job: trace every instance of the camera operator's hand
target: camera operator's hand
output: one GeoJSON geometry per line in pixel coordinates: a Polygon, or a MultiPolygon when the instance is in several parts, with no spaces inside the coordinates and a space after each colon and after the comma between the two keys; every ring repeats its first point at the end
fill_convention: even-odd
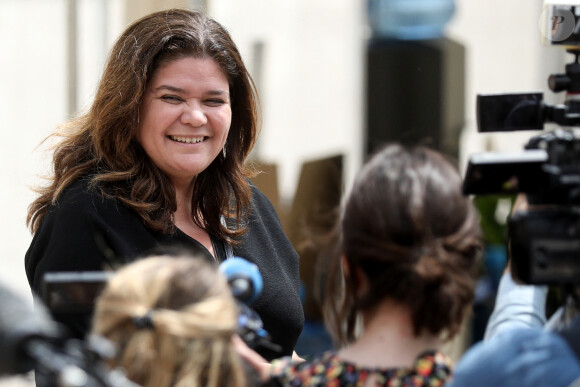
{"type": "Polygon", "coordinates": [[[520,193],[516,198],[512,207],[511,214],[522,211],[526,211],[529,209],[529,205],[527,200],[527,196],[523,193],[520,193]]]}

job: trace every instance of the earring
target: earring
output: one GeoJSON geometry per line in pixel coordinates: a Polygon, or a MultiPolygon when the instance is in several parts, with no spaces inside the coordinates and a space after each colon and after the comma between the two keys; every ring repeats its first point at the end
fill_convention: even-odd
{"type": "Polygon", "coordinates": [[[224,147],[222,149],[222,153],[224,160],[226,157],[226,145],[224,145],[224,147]]]}

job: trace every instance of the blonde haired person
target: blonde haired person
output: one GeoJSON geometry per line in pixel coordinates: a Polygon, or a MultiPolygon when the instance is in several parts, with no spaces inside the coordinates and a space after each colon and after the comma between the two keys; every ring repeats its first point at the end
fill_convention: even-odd
{"type": "Polygon", "coordinates": [[[114,368],[122,368],[130,380],[145,387],[183,386],[244,387],[250,384],[243,362],[237,354],[232,341],[237,325],[237,307],[225,278],[217,269],[204,259],[186,256],[151,256],[134,262],[120,269],[108,282],[96,303],[92,333],[105,337],[118,347],[116,355],[109,363],[114,368]]]}

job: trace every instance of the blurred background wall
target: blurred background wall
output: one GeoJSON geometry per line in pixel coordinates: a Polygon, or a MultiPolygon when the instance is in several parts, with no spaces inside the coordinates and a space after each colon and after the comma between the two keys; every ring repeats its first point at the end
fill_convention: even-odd
{"type": "MultiPolygon", "coordinates": [[[[292,208],[303,166],[315,160],[339,160],[342,176],[330,183],[347,190],[364,157],[365,125],[365,59],[370,30],[368,26],[365,1],[357,0],[182,0],[0,0],[0,172],[1,234],[0,281],[30,297],[23,261],[31,236],[25,225],[27,206],[35,198],[31,187],[42,182],[40,176],[49,169],[50,155],[40,143],[60,122],[89,106],[109,48],[128,23],[152,11],[177,6],[204,10],[228,28],[240,49],[261,93],[264,114],[262,133],[253,156],[271,170],[269,188],[286,223],[286,211],[292,208]]],[[[457,0],[455,13],[445,29],[445,37],[464,47],[463,124],[457,134],[459,167],[463,168],[467,155],[485,150],[520,150],[531,133],[477,134],[475,124],[475,97],[476,93],[545,90],[549,73],[562,71],[565,58],[564,50],[540,45],[539,22],[542,0],[457,0]]],[[[546,100],[553,102],[562,98],[546,92],[546,100]]]]}

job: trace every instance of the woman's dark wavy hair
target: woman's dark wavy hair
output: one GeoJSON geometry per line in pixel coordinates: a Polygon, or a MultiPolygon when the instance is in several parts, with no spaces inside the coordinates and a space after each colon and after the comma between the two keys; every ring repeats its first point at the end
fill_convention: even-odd
{"type": "Polygon", "coordinates": [[[414,334],[446,334],[449,339],[457,332],[473,299],[475,282],[474,275],[476,259],[483,248],[479,223],[476,211],[469,198],[462,194],[461,179],[455,167],[440,154],[423,146],[407,148],[398,144],[390,144],[375,155],[361,170],[345,203],[339,230],[340,241],[330,265],[326,285],[325,320],[337,344],[345,344],[355,340],[357,315],[362,311],[370,311],[387,298],[410,308],[414,334]],[[352,274],[356,268],[360,268],[369,282],[369,290],[362,296],[355,290],[359,288],[356,275],[350,275],[344,281],[341,266],[342,255],[352,274]]]}
{"type": "Polygon", "coordinates": [[[29,207],[27,223],[32,232],[36,231],[50,207],[69,184],[80,178],[89,178],[92,188],[98,187],[104,196],[114,197],[137,212],[147,227],[165,233],[174,231],[172,215],[176,209],[175,191],[167,176],[151,161],[135,138],[139,122],[139,107],[148,82],[161,64],[185,57],[211,58],[217,62],[229,81],[232,111],[232,121],[226,144],[225,155],[221,153],[208,168],[197,176],[192,199],[192,214],[194,221],[212,235],[232,242],[245,231],[244,221],[251,198],[251,192],[247,178],[253,173],[243,165],[255,143],[259,126],[259,101],[255,86],[230,35],[220,24],[201,13],[182,9],[170,9],[148,15],[130,25],[118,39],[111,51],[92,106],[87,113],[61,126],[59,132],[53,134],[62,139],[54,148],[53,161],[54,173],[48,185],[37,189],[39,196],[29,207]],[[237,226],[229,230],[221,221],[221,216],[237,219],[237,226]]]}

